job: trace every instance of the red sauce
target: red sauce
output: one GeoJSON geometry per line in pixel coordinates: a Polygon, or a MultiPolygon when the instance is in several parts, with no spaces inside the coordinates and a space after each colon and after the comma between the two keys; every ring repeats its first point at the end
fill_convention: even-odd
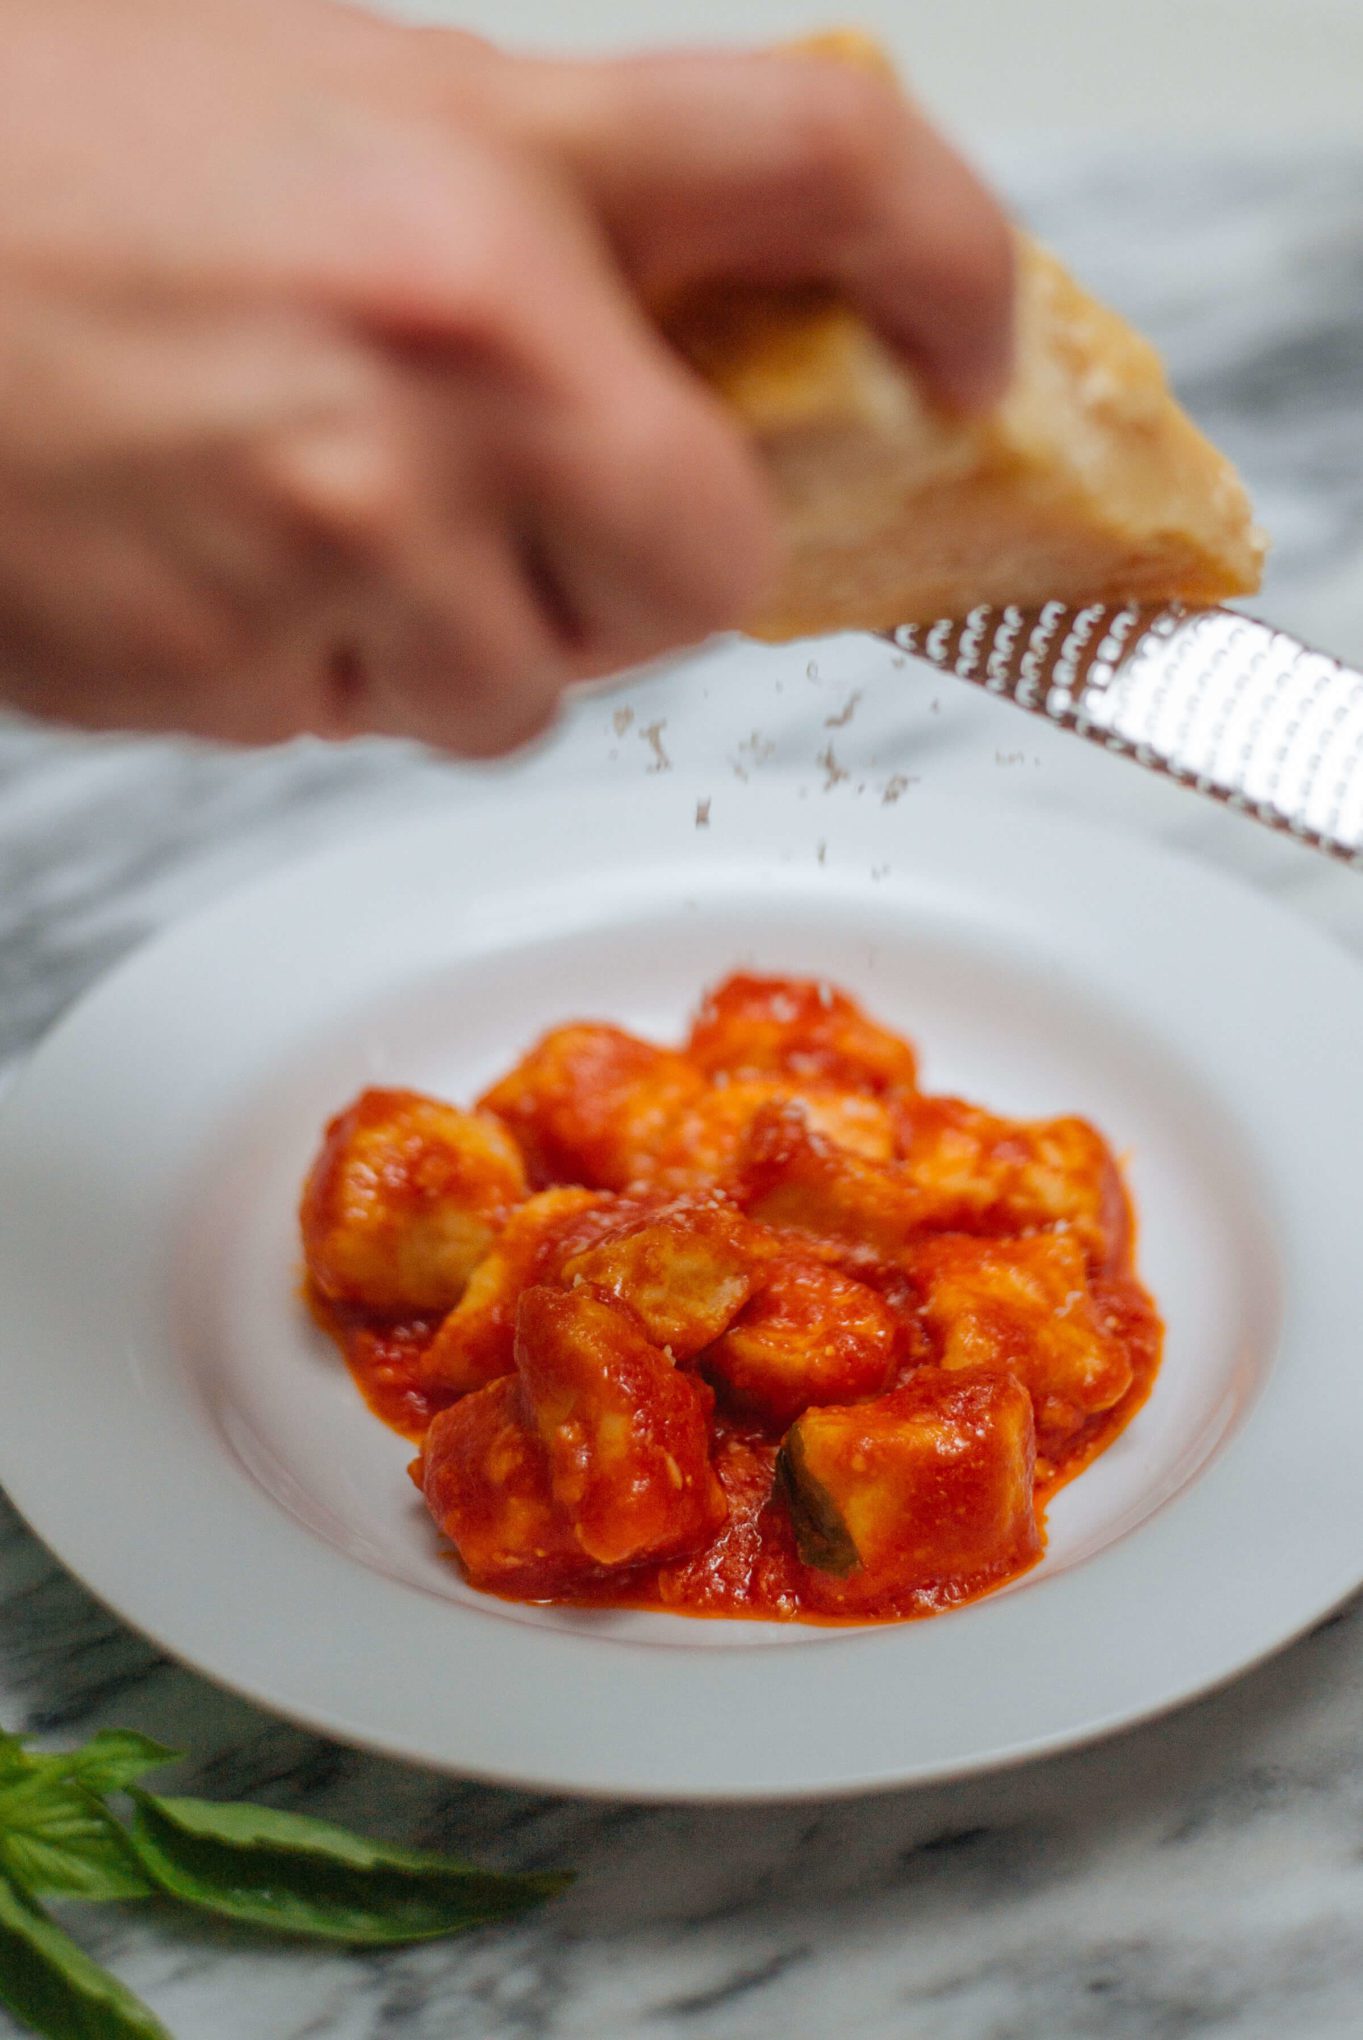
{"type": "Polygon", "coordinates": [[[1092,1464],[1110,1446],[1145,1404],[1154,1386],[1162,1355],[1164,1325],[1150,1296],[1135,1276],[1128,1273],[1094,1281],[1092,1286],[1126,1351],[1133,1371],[1130,1388],[1112,1408],[1094,1417],[1067,1441],[1064,1451],[1046,1465],[1037,1461],[1037,1503],[1042,1504],[1092,1464]]]}
{"type": "MultiPolygon", "coordinates": [[[[437,1426],[427,1464],[436,1472],[440,1438],[468,1440],[472,1427],[483,1426],[484,1458],[457,1461],[440,1505],[426,1487],[432,1513],[471,1550],[490,1552],[489,1574],[474,1583],[505,1598],[779,1621],[854,1622],[913,1619],[980,1597],[1034,1564],[1044,1548],[1046,1502],[1099,1457],[1139,1411],[1152,1390],[1161,1358],[1163,1325],[1135,1270],[1135,1225],[1120,1173],[1099,1136],[1081,1121],[1059,1120],[1028,1128],[993,1119],[974,1106],[903,1091],[894,1106],[902,1121],[896,1158],[862,1160],[812,1134],[795,1107],[764,1108],[733,1177],[711,1177],[728,1194],[716,1200],[725,1224],[749,1227],[740,1247],[752,1317],[729,1317],[674,1353],[670,1330],[655,1330],[643,1350],[680,1404],[653,1440],[653,1466],[671,1473],[676,1493],[666,1532],[720,1520],[716,1478],[728,1515],[701,1548],[685,1550],[681,1533],[616,1547],[683,1553],[628,1566],[600,1564],[581,1510],[570,1522],[560,1486],[553,1487],[527,1395],[544,1349],[531,1341],[521,1352],[521,1372],[510,1374],[510,1323],[524,1284],[558,1286],[557,1310],[568,1310],[575,1280],[615,1309],[596,1275],[572,1275],[571,1256],[592,1247],[607,1203],[616,1218],[628,1201],[598,1197],[587,1222],[537,1234],[504,1255],[501,1298],[474,1346],[474,1377],[449,1375],[444,1349],[431,1365],[480,1397],[437,1426]],[[898,1451],[914,1420],[905,1402],[941,1409],[980,1373],[988,1377],[955,1427],[942,1431],[951,1447],[894,1492],[928,1495],[916,1520],[885,1511],[890,1559],[884,1576],[874,1571],[861,1532],[852,1552],[855,1606],[838,1584],[837,1537],[848,1538],[847,1522],[821,1482],[842,1483],[848,1511],[861,1510],[878,1477],[863,1452],[898,1451]],[[827,1375],[795,1374],[795,1401],[780,1399],[792,1376],[765,1376],[763,1339],[784,1336],[807,1288],[814,1303],[842,1281],[845,1301],[821,1320],[836,1331],[820,1350],[827,1375]],[[1105,1354],[1107,1394],[1131,1375],[1117,1402],[1064,1430],[1100,1398],[1090,1385],[1073,1397],[1058,1374],[1025,1392],[1026,1359],[1069,1337],[1081,1298],[1086,1352],[1105,1354]],[[814,1379],[853,1382],[847,1348],[859,1325],[864,1333],[857,1385],[827,1395],[814,1414],[824,1423],[821,1473],[794,1467],[789,1427],[814,1379]],[[997,1331],[993,1368],[943,1346],[969,1318],[972,1269],[978,1324],[997,1331]],[[894,1566],[901,1580],[931,1574],[917,1556],[940,1542],[962,1558],[933,1585],[881,1591],[894,1566]],[[792,1259],[809,1272],[787,1282],[782,1310],[760,1305],[779,1293],[771,1270],[792,1259]],[[1034,1471],[1035,1534],[1027,1501],[1033,1408],[1042,1440],[1034,1471]],[[1026,1273],[1042,1264],[1063,1271],[1052,1289],[1026,1289],[1026,1273]],[[959,1160],[962,1141],[978,1144],[980,1193],[959,1160]],[[1056,1180],[1067,1183],[1072,1220],[1043,1201],[1056,1180]],[[749,1326],[743,1366],[724,1345],[735,1324],[749,1326]],[[884,1404],[887,1432],[862,1431],[861,1410],[884,1404]],[[684,1478],[681,1442],[690,1435],[696,1476],[684,1478]],[[807,1514],[825,1503],[833,1510],[826,1533],[807,1514]],[[993,1268],[979,1272],[985,1249],[970,1242],[992,1241],[993,1268]],[[800,1500],[799,1551],[788,1494],[800,1500]],[[834,1435],[849,1408],[857,1417],[850,1434],[834,1435]],[[445,1513],[451,1497],[469,1500],[465,1515],[445,1513]],[[1021,1305],[1008,1290],[1021,1260],[1021,1305]],[[1034,1163],[1034,1183],[1019,1190],[1020,1170],[1034,1163]],[[1012,1416],[989,1413],[1011,1396],[1012,1416]],[[783,1439],[787,1446],[784,1481],[777,1474],[783,1439]],[[832,1558],[811,1539],[827,1533],[832,1558]],[[1005,1333],[1011,1321],[1019,1343],[1009,1349],[1005,1333]]],[[[658,1129],[688,1125],[692,1086],[726,1082],[723,1054],[744,1081],[794,1068],[805,1083],[862,1070],[862,1095],[895,1100],[894,1084],[912,1078],[912,1051],[869,1021],[842,995],[806,987],[798,998],[773,980],[736,979],[703,1007],[690,1062],[610,1029],[576,1027],[549,1038],[484,1101],[528,1142],[549,1153],[552,1131],[557,1175],[597,1191],[615,1188],[611,1176],[635,1171],[658,1129]],[[609,1171],[601,1160],[604,1125],[610,1136],[609,1171]],[[778,1060],[790,1055],[794,1029],[803,1063],[778,1060]]],[[[339,1345],[362,1397],[381,1421],[420,1448],[433,1421],[460,1400],[455,1391],[430,1385],[422,1360],[445,1319],[442,1311],[396,1315],[325,1300],[313,1285],[307,1301],[319,1325],[339,1345]]],[[[333,1221],[320,1202],[316,1172],[304,1201],[304,1230],[314,1277],[346,1264],[316,1252],[309,1236],[333,1221]]],[[[647,1398],[632,1392],[605,1421],[641,1433],[647,1398]]],[[[506,1173],[497,1123],[482,1132],[478,1167],[506,1173]]],[[[347,1166],[343,1119],[334,1122],[324,1157],[334,1176],[347,1166]]],[[[383,1111],[400,1108],[411,1117],[426,1108],[412,1093],[383,1093],[383,1111]]],[[[643,1492],[667,1495],[667,1482],[657,1470],[621,1504],[627,1515],[643,1492]]],[[[504,1215],[500,1175],[485,1198],[490,1235],[504,1215]]],[[[627,1291],[621,1304],[635,1349],[643,1336],[627,1291]]],[[[544,1434],[558,1451],[567,1419],[556,1418],[544,1434]]],[[[645,1211],[650,1193],[635,1186],[633,1210],[645,1211]]],[[[655,1216],[675,1189],[675,1180],[656,1195],[655,1216]]],[[[344,1198],[337,1237],[346,1247],[344,1198]]],[[[612,1364],[606,1325],[603,1366],[612,1364]]]]}
{"type": "Polygon", "coordinates": [[[419,1445],[434,1415],[454,1398],[437,1393],[420,1380],[419,1359],[433,1338],[439,1320],[391,1321],[332,1304],[308,1286],[304,1296],[315,1321],[341,1348],[356,1386],[374,1415],[396,1432],[419,1445]]]}
{"type": "MultiPolygon", "coordinates": [[[[707,1546],[682,1558],[607,1574],[546,1597],[563,1606],[647,1608],[682,1615],[811,1622],[836,1626],[876,1619],[919,1619],[982,1597],[1001,1583],[990,1577],[972,1591],[952,1586],[885,1601],[854,1616],[840,1617],[809,1608],[789,1512],[772,1489],[779,1439],[720,1409],[714,1419],[714,1463],[730,1512],[725,1526],[707,1546]]],[[[420,1382],[419,1362],[437,1327],[428,1320],[391,1322],[337,1309],[311,1293],[308,1302],[318,1322],[341,1347],[356,1385],[374,1415],[418,1447],[434,1415],[453,1401],[420,1382]]],[[[1046,1501],[1093,1463],[1137,1415],[1153,1389],[1161,1357],[1163,1325],[1148,1294],[1134,1277],[1126,1273],[1093,1284],[1132,1360],[1133,1382],[1121,1400],[1076,1431],[1058,1456],[1036,1464],[1037,1517],[1044,1552],[1046,1501]]]]}

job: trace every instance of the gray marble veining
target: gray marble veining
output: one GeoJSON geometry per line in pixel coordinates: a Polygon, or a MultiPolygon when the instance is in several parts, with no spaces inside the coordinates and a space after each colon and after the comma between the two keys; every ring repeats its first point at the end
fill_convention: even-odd
{"type": "MultiPolygon", "coordinates": [[[[562,1802],[432,1778],[307,1736],[176,1668],[92,1601],[0,1503],[0,1719],[61,1741],[119,1721],[193,1749],[192,1790],[267,1798],[506,1866],[575,1864],[582,1876],[571,1895],[524,1926],[377,1958],[275,1947],[131,1907],[82,1912],[81,1936],[152,2002],[182,2040],[618,2040],[849,2036],[847,2040],[1274,2040],[1363,2034],[1363,1613],[1358,1604],[1218,1696],[1100,1747],[967,1785],[818,1808],[676,1810],[562,1802]]],[[[893,666],[884,647],[849,641],[766,657],[736,686],[723,646],[688,675],[659,672],[621,696],[589,698],[533,759],[478,775],[390,745],[232,756],[171,744],[103,743],[12,725],[0,726],[0,1056],[11,1064],[82,990],[155,928],[287,856],[486,784],[636,777],[659,765],[650,727],[676,770],[708,775],[716,829],[751,777],[778,768],[808,776],[812,852],[844,801],[881,800],[891,859],[895,805],[921,785],[1085,814],[1174,842],[1277,896],[1363,953],[1363,881],[1240,820],[922,671],[893,666]]],[[[1363,153],[1260,154],[1214,159],[1030,156],[997,165],[1026,212],[1077,268],[1156,336],[1195,412],[1240,461],[1277,545],[1258,611],[1355,661],[1363,657],[1363,153]]]]}

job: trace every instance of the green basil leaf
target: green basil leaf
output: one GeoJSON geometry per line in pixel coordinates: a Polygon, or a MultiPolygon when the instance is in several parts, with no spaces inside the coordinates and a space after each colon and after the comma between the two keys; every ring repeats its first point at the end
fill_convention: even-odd
{"type": "Polygon", "coordinates": [[[126,1788],[144,1774],[180,1760],[184,1753],[170,1748],[134,1731],[121,1729],[101,1730],[70,1758],[71,1774],[90,1791],[101,1795],[126,1788]]]}
{"type": "Polygon", "coordinates": [[[147,1896],[152,1887],[129,1846],[125,1831],[91,1792],[78,1782],[41,1769],[0,1785],[0,1869],[29,1893],[57,1894],[93,1901],[147,1896]]]}
{"type": "Polygon", "coordinates": [[[0,1732],[0,1786],[17,1779],[41,1773],[50,1776],[64,1776],[69,1774],[73,1761],[73,1753],[48,1753],[29,1748],[29,1736],[0,1732]]]}
{"type": "Polygon", "coordinates": [[[62,1753],[35,1752],[25,1747],[27,1739],[0,1730],[0,1783],[19,1774],[41,1772],[50,1776],[75,1777],[97,1795],[123,1789],[145,1773],[180,1760],[183,1754],[134,1731],[122,1729],[103,1729],[78,1749],[62,1753]]]}
{"type": "Polygon", "coordinates": [[[32,1761],[25,1750],[23,1738],[6,1731],[0,1730],[0,1782],[28,1770],[32,1761]]]}
{"type": "Polygon", "coordinates": [[[399,1943],[439,1937],[525,1910],[560,1891],[571,1879],[563,1874],[507,1875],[477,1871],[450,1859],[373,1842],[318,1819],[253,1805],[158,1797],[137,1790],[130,1838],[145,1872],[166,1892],[193,1905],[277,1931],[357,1944],[399,1943]]]}
{"type": "Polygon", "coordinates": [[[133,1993],[95,1963],[31,1898],[0,1876],[0,2001],[46,2040],[172,2040],[166,2029],[133,1993]]]}

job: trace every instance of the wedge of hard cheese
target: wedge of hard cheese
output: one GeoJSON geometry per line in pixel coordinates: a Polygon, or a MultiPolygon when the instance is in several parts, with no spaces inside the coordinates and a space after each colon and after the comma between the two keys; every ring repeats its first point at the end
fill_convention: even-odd
{"type": "MultiPolygon", "coordinates": [[[[787,546],[784,574],[750,628],[771,640],[961,616],[978,604],[1114,601],[1213,603],[1257,588],[1265,548],[1237,474],[1171,397],[1157,353],[1118,315],[1091,299],[1041,246],[1019,235],[1015,373],[1005,399],[991,415],[965,418],[932,401],[907,365],[850,306],[821,289],[757,290],[730,285],[693,293],[664,319],[670,338],[751,429],[773,479],[787,546]]],[[[837,55],[865,47],[839,37],[837,55]]]]}

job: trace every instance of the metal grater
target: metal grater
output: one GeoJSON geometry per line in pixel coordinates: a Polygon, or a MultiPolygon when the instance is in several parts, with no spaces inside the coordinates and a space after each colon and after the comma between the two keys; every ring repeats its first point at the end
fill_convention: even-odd
{"type": "Polygon", "coordinates": [[[1034,612],[978,607],[962,621],[903,627],[880,634],[909,653],[1260,820],[1333,856],[1363,867],[1363,674],[1261,622],[1223,609],[1094,605],[1077,609],[1056,602],[1034,612]]]}

